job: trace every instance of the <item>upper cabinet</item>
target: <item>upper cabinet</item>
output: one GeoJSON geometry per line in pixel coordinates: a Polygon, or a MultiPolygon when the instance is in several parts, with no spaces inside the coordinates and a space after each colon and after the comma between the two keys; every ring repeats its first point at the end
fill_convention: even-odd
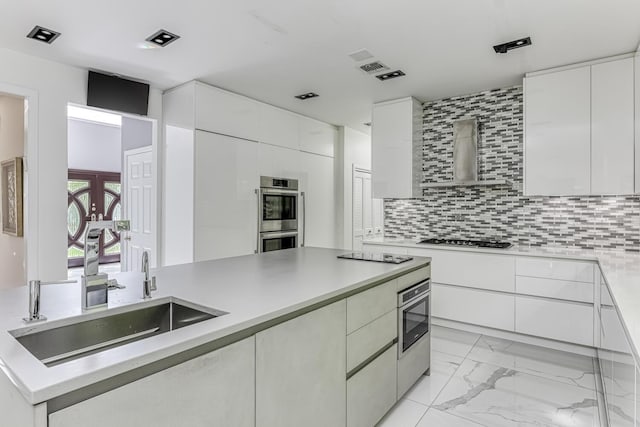
{"type": "Polygon", "coordinates": [[[374,198],[410,198],[421,197],[422,193],[419,187],[421,176],[422,120],[422,104],[414,98],[404,98],[396,100],[374,104],[372,114],[372,185],[374,198]]]}
{"type": "Polygon", "coordinates": [[[634,192],[634,173],[634,58],[626,57],[621,59],[559,70],[526,75],[524,87],[525,93],[525,184],[524,191],[526,195],[587,195],[630,194],[634,192]]]}

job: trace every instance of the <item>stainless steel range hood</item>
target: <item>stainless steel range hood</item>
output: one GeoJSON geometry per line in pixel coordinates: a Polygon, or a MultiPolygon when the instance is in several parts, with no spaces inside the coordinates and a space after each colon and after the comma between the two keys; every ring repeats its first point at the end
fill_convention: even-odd
{"type": "Polygon", "coordinates": [[[460,120],[453,123],[453,181],[441,183],[428,183],[419,185],[423,188],[449,187],[458,186],[489,186],[510,185],[510,182],[506,180],[490,180],[478,181],[478,160],[477,156],[478,140],[478,131],[477,118],[460,120]]]}

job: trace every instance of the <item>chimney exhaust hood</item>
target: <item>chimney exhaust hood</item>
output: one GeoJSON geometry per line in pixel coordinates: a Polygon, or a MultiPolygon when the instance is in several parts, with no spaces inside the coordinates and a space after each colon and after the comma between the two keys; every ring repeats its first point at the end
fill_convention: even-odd
{"type": "Polygon", "coordinates": [[[477,155],[478,143],[478,131],[477,118],[459,120],[453,123],[453,181],[440,183],[426,183],[419,186],[423,188],[453,187],[457,186],[499,186],[512,184],[507,180],[478,180],[478,159],[477,155]]]}

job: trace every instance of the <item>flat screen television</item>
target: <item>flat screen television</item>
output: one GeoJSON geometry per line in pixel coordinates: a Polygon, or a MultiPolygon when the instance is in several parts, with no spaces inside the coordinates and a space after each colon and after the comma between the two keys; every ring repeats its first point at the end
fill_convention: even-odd
{"type": "Polygon", "coordinates": [[[146,116],[148,112],[149,84],[124,79],[116,76],[89,71],[88,79],[87,100],[87,105],[89,106],[146,116]]]}

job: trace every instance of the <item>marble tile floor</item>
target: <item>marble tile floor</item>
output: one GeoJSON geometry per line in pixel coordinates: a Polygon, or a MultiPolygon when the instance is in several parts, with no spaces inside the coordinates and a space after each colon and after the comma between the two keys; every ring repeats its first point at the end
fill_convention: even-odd
{"type": "Polygon", "coordinates": [[[599,394],[596,389],[593,359],[589,357],[452,329],[434,326],[432,333],[432,352],[431,375],[422,377],[377,426],[384,427],[514,427],[526,426],[591,427],[601,426],[598,405],[599,394]]]}

